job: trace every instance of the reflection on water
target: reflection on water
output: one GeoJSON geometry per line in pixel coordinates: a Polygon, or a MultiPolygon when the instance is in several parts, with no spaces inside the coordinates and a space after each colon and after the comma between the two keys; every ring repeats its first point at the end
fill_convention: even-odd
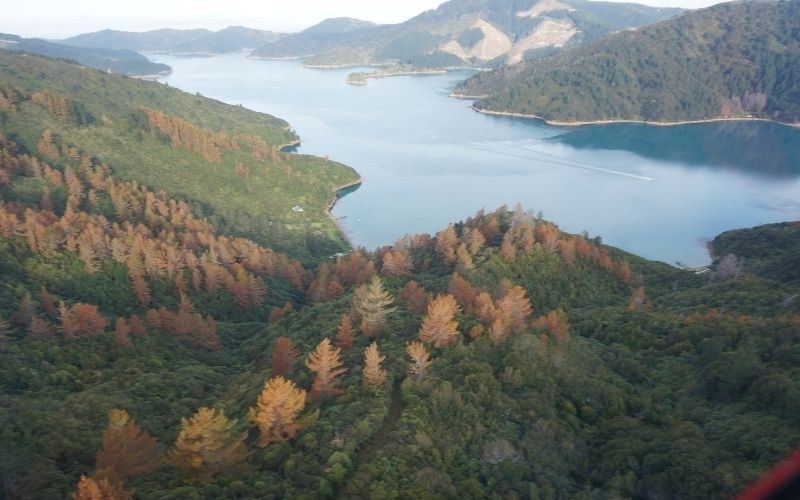
{"type": "Polygon", "coordinates": [[[344,83],[352,69],[310,70],[293,61],[246,60],[243,54],[199,59],[155,56],[175,69],[166,80],[170,85],[286,119],[303,140],[298,153],[325,156],[357,169],[364,184],[338,200],[333,210],[353,244],[370,248],[391,244],[407,233],[433,233],[484,208],[490,210],[519,203],[558,223],[564,231],[602,236],[603,241],[649,258],[698,266],[709,262],[705,241],[726,230],[800,218],[800,130],[763,122],[702,124],[667,128],[622,124],[569,129],[550,127],[538,121],[482,115],[473,111],[469,102],[447,98],[452,87],[468,73],[382,79],[360,88],[344,83]]]}
{"type": "Polygon", "coordinates": [[[800,143],[798,129],[781,124],[749,121],[735,122],[722,122],[663,127],[640,124],[617,124],[585,126],[555,136],[551,140],[577,148],[592,149],[625,150],[647,158],[683,163],[694,166],[727,168],[758,176],[775,177],[800,177],[800,143]]]}

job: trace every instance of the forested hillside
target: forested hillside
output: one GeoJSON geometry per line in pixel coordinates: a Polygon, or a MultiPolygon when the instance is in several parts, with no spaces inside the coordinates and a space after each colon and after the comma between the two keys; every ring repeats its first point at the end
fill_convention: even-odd
{"type": "MultiPolygon", "coordinates": [[[[768,267],[749,264],[764,243],[757,233],[728,234],[713,242],[717,264],[708,273],[682,270],[627,254],[586,235],[571,235],[520,207],[479,213],[431,235],[413,235],[375,251],[353,250],[331,259],[336,233],[323,211],[336,185],[356,180],[355,172],[335,163],[280,152],[274,147],[295,139],[280,120],[167,88],[34,57],[0,53],[0,489],[5,498],[455,498],[729,498],[800,443],[800,288],[795,280],[770,272],[793,263],[795,247],[770,252],[768,267]],[[290,210],[299,197],[307,211],[290,210]]],[[[782,241],[797,241],[800,226],[795,222],[780,227],[782,241]]]]}
{"type": "Polygon", "coordinates": [[[265,46],[253,52],[251,56],[265,58],[302,57],[308,65],[404,64],[419,68],[440,68],[465,65],[485,67],[517,63],[527,58],[538,58],[560,48],[595,40],[617,30],[645,25],[676,15],[681,9],[647,7],[642,5],[580,0],[451,0],[432,10],[422,13],[403,23],[395,25],[363,26],[363,22],[350,24],[348,31],[325,31],[314,27],[265,46]]]}
{"type": "Polygon", "coordinates": [[[207,217],[222,234],[247,237],[276,249],[288,249],[304,259],[324,258],[346,247],[326,210],[339,186],[357,181],[358,177],[352,169],[314,157],[282,153],[279,148],[298,140],[286,122],[273,117],[182,92],[157,83],[138,81],[32,56],[22,56],[0,51],[0,88],[5,104],[3,119],[5,133],[27,151],[36,151],[39,143],[50,142],[55,152],[86,157],[109,168],[118,180],[134,181],[156,192],[162,189],[192,205],[197,212],[207,217]]]}
{"type": "Polygon", "coordinates": [[[486,96],[475,104],[476,109],[534,115],[553,122],[574,122],[620,120],[668,122],[726,118],[756,117],[792,123],[800,122],[800,100],[797,83],[800,79],[800,3],[793,1],[765,1],[761,2],[729,2],[706,9],[687,12],[676,18],[643,28],[622,32],[590,45],[574,48],[543,60],[478,75],[460,85],[455,93],[473,96],[486,96]]]}
{"type": "Polygon", "coordinates": [[[171,68],[167,65],[150,61],[147,57],[131,50],[90,47],[75,47],[33,38],[24,38],[14,35],[0,33],[0,48],[10,50],[42,55],[52,58],[72,60],[86,66],[101,70],[131,76],[149,76],[170,74],[171,68]]]}
{"type": "Polygon", "coordinates": [[[232,26],[218,31],[203,29],[180,30],[176,29],[162,29],[143,32],[133,32],[114,30],[106,30],[78,35],[65,39],[63,43],[71,46],[88,48],[97,47],[161,53],[196,54],[222,54],[256,48],[268,43],[272,43],[282,38],[286,34],[237,26],[232,26]]]}

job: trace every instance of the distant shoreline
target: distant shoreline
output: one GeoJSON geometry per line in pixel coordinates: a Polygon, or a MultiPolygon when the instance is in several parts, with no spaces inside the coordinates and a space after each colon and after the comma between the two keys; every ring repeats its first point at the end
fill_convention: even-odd
{"type": "MultiPolygon", "coordinates": [[[[378,79],[402,76],[430,76],[441,75],[456,71],[466,71],[468,70],[481,71],[480,68],[465,66],[453,66],[434,68],[418,68],[398,69],[392,70],[394,66],[390,66],[388,71],[381,70],[366,72],[355,72],[348,75],[347,84],[359,86],[367,85],[367,79],[378,79]],[[360,74],[363,80],[351,80],[351,77],[356,74],[360,74]]],[[[451,94],[451,97],[458,97],[456,96],[451,94]]]]}
{"type": "MultiPolygon", "coordinates": [[[[749,122],[749,121],[774,123],[793,128],[800,129],[800,122],[794,123],[783,122],[769,119],[752,117],[726,118],[717,118],[668,122],[625,119],[613,120],[577,121],[567,121],[549,120],[537,115],[480,109],[472,106],[473,110],[481,114],[537,120],[554,127],[577,127],[593,125],[604,125],[625,123],[632,124],[641,124],[660,127],[680,126],[684,125],[729,122],[749,122]]],[[[460,97],[466,100],[467,97],[460,97]]]]}
{"type": "Polygon", "coordinates": [[[290,151],[286,151],[287,149],[290,150],[295,148],[301,145],[302,142],[301,139],[297,139],[291,142],[279,145],[276,147],[279,151],[284,152],[292,152],[290,151]]]}
{"type": "Polygon", "coordinates": [[[466,100],[479,100],[483,99],[488,98],[488,95],[473,95],[475,96],[460,94],[452,93],[448,95],[450,96],[448,97],[457,99],[466,100]]]}
{"type": "Polygon", "coordinates": [[[310,69],[344,69],[362,67],[377,68],[390,67],[393,65],[389,63],[363,63],[333,64],[328,65],[322,64],[307,64],[303,63],[302,67],[310,69]]]}

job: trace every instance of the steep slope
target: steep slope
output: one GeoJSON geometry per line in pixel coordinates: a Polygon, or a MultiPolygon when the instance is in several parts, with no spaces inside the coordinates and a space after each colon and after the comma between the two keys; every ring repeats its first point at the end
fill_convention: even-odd
{"type": "Polygon", "coordinates": [[[736,230],[723,233],[713,240],[710,247],[716,261],[720,262],[730,255],[736,256],[736,264],[735,271],[747,270],[763,277],[783,283],[792,283],[796,285],[800,282],[800,235],[798,222],[766,225],[748,229],[736,230]]]}
{"type": "Polygon", "coordinates": [[[343,45],[366,46],[376,31],[381,31],[382,27],[366,21],[349,18],[331,18],[323,21],[301,32],[289,35],[279,41],[265,45],[251,52],[250,57],[271,59],[276,58],[290,58],[305,57],[332,51],[343,45]]]}
{"type": "Polygon", "coordinates": [[[139,81],[33,56],[26,57],[0,50],[0,85],[9,103],[21,111],[4,113],[4,130],[27,151],[35,151],[44,131],[48,130],[59,151],[73,149],[89,155],[111,168],[118,179],[135,181],[156,191],[163,189],[196,205],[225,234],[248,237],[278,249],[292,248],[305,259],[323,258],[344,248],[344,241],[326,211],[338,186],[355,182],[358,177],[352,169],[315,157],[281,153],[280,148],[297,140],[286,122],[273,117],[182,92],[157,83],[139,81]]]}
{"type": "Polygon", "coordinates": [[[106,30],[74,36],[63,40],[64,44],[80,47],[96,47],[162,53],[220,54],[251,49],[277,41],[285,34],[236,26],[232,26],[216,32],[204,29],[183,30],[163,29],[144,32],[130,32],[115,30],[106,30]]]}
{"type": "Polygon", "coordinates": [[[634,4],[623,4],[577,0],[451,0],[432,10],[421,14],[399,25],[386,25],[329,38],[325,44],[308,44],[306,37],[287,38],[253,52],[253,57],[307,57],[306,62],[313,65],[338,64],[342,65],[403,63],[427,67],[470,64],[478,66],[514,64],[528,58],[538,57],[555,49],[595,40],[611,32],[654,22],[678,14],[681,9],[657,9],[634,4]]]}
{"type": "Polygon", "coordinates": [[[13,35],[5,34],[0,34],[0,47],[9,50],[37,54],[53,58],[73,60],[83,65],[105,71],[131,76],[142,76],[163,75],[171,72],[171,68],[167,64],[155,63],[139,53],[125,49],[83,48],[54,43],[38,39],[27,39],[13,35]]]}
{"type": "Polygon", "coordinates": [[[487,96],[474,105],[479,110],[535,115],[554,122],[573,122],[615,120],[636,120],[666,122],[727,118],[757,117],[792,123],[800,121],[800,99],[796,82],[800,80],[800,39],[797,35],[800,24],[800,5],[796,2],[732,2],[701,10],[688,12],[677,18],[654,25],[617,34],[588,46],[578,47],[543,60],[475,76],[458,87],[456,93],[473,96],[487,96]]]}
{"type": "MultiPolygon", "coordinates": [[[[784,301],[799,290],[746,273],[717,280],[633,257],[581,237],[560,233],[555,226],[523,212],[502,210],[474,217],[431,236],[410,237],[370,255],[357,251],[319,267],[295,313],[276,308],[270,324],[244,323],[231,316],[217,324],[218,347],[188,343],[175,325],[151,318],[134,334],[103,332],[91,336],[41,331],[41,320],[72,333],[62,314],[48,312],[48,302],[73,300],[64,288],[52,293],[53,277],[37,270],[55,258],[31,252],[24,236],[0,236],[0,264],[21,298],[3,302],[4,332],[0,379],[6,395],[0,413],[3,430],[0,460],[4,491],[12,497],[61,498],[70,495],[82,474],[102,480],[110,470],[100,468],[101,450],[109,450],[105,416],[110,409],[124,409],[171,454],[143,473],[124,461],[114,466],[122,486],[141,497],[448,497],[452,496],[729,498],[800,441],[798,430],[798,304],[784,301]],[[335,341],[328,366],[340,366],[329,394],[305,397],[294,417],[277,412],[289,425],[261,446],[258,439],[269,426],[252,410],[266,381],[276,374],[287,377],[302,391],[321,387],[317,374],[302,365],[328,338],[335,341]],[[201,405],[224,411],[249,454],[222,468],[211,450],[195,469],[176,466],[176,435],[201,405]],[[377,344],[388,379],[373,385],[365,382],[364,349],[373,342],[377,344]],[[426,355],[409,364],[408,346],[422,337],[426,355]],[[353,315],[351,335],[346,337],[344,315],[353,315]],[[446,335],[438,346],[425,335],[446,335]]],[[[124,289],[118,284],[112,296],[124,299],[124,289]]],[[[203,312],[220,313],[213,302],[203,312]]],[[[85,279],[73,268],[69,279],[85,279]]],[[[221,431],[208,427],[209,440],[221,431]]],[[[9,201],[22,211],[24,200],[9,201]]],[[[187,279],[188,293],[199,295],[187,279]]]]}
{"type": "Polygon", "coordinates": [[[284,203],[282,192],[325,204],[335,184],[356,179],[353,171],[334,163],[281,153],[273,147],[294,138],[278,119],[170,89],[38,57],[0,52],[0,492],[11,498],[132,498],[543,498],[729,498],[800,443],[800,288],[792,275],[773,271],[794,269],[800,227],[796,223],[725,234],[710,244],[720,258],[711,271],[700,274],[641,259],[581,235],[572,235],[520,208],[481,212],[434,235],[409,236],[373,252],[355,250],[307,269],[295,258],[308,256],[316,237],[284,203]],[[285,246],[287,255],[240,236],[250,233],[285,246]],[[269,218],[278,237],[258,227],[252,215],[269,218]],[[226,223],[217,213],[230,210],[227,201],[242,211],[226,223]]]}

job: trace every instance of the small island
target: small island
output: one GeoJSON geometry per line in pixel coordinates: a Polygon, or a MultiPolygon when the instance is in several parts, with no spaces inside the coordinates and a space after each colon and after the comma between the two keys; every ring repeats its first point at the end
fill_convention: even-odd
{"type": "Polygon", "coordinates": [[[362,72],[353,72],[348,75],[346,83],[350,85],[363,86],[367,85],[367,75],[362,72]]]}
{"type": "Polygon", "coordinates": [[[405,76],[434,75],[447,73],[449,71],[459,69],[471,69],[473,68],[455,67],[441,67],[421,68],[413,65],[399,64],[390,67],[369,72],[354,72],[349,74],[347,78],[347,83],[351,85],[367,85],[369,79],[387,78],[397,76],[405,76]]]}

